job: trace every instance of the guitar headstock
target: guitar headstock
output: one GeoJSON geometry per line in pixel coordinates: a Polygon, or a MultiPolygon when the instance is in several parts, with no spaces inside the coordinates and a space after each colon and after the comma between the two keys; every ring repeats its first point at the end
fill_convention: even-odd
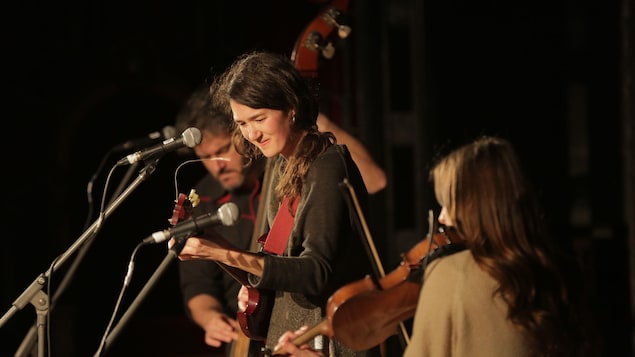
{"type": "Polygon", "coordinates": [[[174,226],[180,221],[187,219],[191,216],[193,208],[197,206],[200,202],[200,197],[193,188],[188,195],[183,194],[185,193],[180,193],[175,203],[172,216],[169,220],[170,224],[174,226]]]}
{"type": "Polygon", "coordinates": [[[191,204],[192,209],[193,208],[197,206],[200,202],[200,197],[197,193],[195,189],[191,189],[189,195],[188,194],[188,199],[191,204]]]}

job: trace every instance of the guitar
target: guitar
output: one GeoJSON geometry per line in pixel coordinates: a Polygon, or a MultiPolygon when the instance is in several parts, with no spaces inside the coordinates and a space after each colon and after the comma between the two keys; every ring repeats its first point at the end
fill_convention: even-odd
{"type": "MultiPolygon", "coordinates": [[[[267,332],[269,325],[269,320],[275,296],[275,291],[255,288],[249,283],[246,272],[218,262],[221,267],[231,276],[246,287],[248,294],[248,302],[245,310],[238,312],[237,318],[241,327],[242,334],[241,338],[248,338],[252,340],[260,342],[259,345],[263,347],[266,340],[267,332]]],[[[252,237],[251,251],[263,251],[264,243],[268,234],[264,232],[267,227],[266,216],[266,208],[269,204],[270,200],[271,181],[272,169],[271,171],[272,159],[267,159],[265,167],[261,190],[252,237]]],[[[241,343],[245,344],[243,340],[236,343],[241,343]]]]}
{"type": "MultiPolygon", "coordinates": [[[[275,295],[275,291],[263,289],[259,289],[252,286],[248,278],[248,273],[240,269],[225,264],[217,261],[215,262],[227,273],[240,283],[247,288],[249,297],[246,309],[237,313],[237,319],[240,325],[242,334],[249,339],[262,342],[266,341],[267,332],[269,325],[269,319],[275,295]]],[[[215,238],[215,242],[224,248],[236,250],[230,243],[219,238],[215,238]]],[[[239,343],[246,343],[246,341],[239,341],[239,343]]]]}
{"type": "MultiPolygon", "coordinates": [[[[269,316],[266,312],[260,313],[261,310],[267,310],[263,306],[270,306],[269,309],[273,306],[273,291],[270,298],[265,294],[260,294],[254,297],[249,310],[243,313],[239,312],[238,317],[241,327],[239,331],[239,338],[232,344],[230,356],[235,357],[243,357],[247,356],[250,349],[251,340],[261,341],[265,340],[269,321],[269,316]]],[[[188,195],[181,193],[178,196],[169,222],[173,226],[182,221],[190,218],[193,210],[200,202],[200,198],[193,188],[188,195]]],[[[244,285],[250,286],[247,276],[247,273],[239,269],[229,266],[217,261],[216,263],[226,272],[240,283],[244,285]]],[[[218,234],[213,240],[218,244],[229,249],[238,249],[229,242],[225,240],[218,234]]],[[[263,342],[257,346],[253,346],[259,348],[265,346],[263,342]]],[[[261,215],[261,206],[259,206],[258,215],[261,215]]],[[[257,288],[254,294],[258,293],[257,288]]]]}
{"type": "MultiPolygon", "coordinates": [[[[247,305],[245,311],[239,311],[238,318],[246,335],[266,339],[266,333],[268,329],[269,319],[275,296],[275,291],[258,289],[252,286],[246,278],[237,277],[247,289],[248,297],[247,305]],[[257,334],[254,328],[262,328],[262,333],[257,334]]],[[[262,245],[265,253],[273,255],[282,255],[293,226],[294,218],[294,214],[290,213],[290,207],[294,213],[297,208],[298,200],[290,200],[285,198],[282,202],[274,219],[270,229],[265,235],[261,236],[260,240],[264,242],[262,245]]],[[[228,272],[233,276],[236,274],[228,272]]]]}

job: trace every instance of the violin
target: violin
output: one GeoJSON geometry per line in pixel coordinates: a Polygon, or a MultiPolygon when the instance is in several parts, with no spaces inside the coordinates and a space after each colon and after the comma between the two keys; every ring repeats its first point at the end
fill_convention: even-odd
{"type": "Polygon", "coordinates": [[[464,245],[447,230],[442,230],[417,244],[407,253],[402,255],[402,259],[398,267],[379,281],[375,282],[368,277],[341,288],[332,295],[327,304],[327,315],[330,319],[335,338],[346,346],[354,350],[364,350],[380,344],[397,331],[397,326],[403,321],[414,316],[421,286],[424,271],[428,263],[437,258],[464,249],[464,245]]]}
{"type": "MultiPolygon", "coordinates": [[[[403,321],[414,316],[425,268],[434,259],[465,249],[465,245],[453,231],[441,227],[437,233],[429,235],[403,255],[398,267],[380,279],[374,279],[369,275],[362,279],[345,285],[332,294],[327,303],[327,318],[292,341],[295,345],[300,346],[319,334],[323,334],[338,341],[352,350],[366,350],[378,345],[396,333],[398,325],[403,321]]],[[[283,350],[275,350],[272,355],[284,355],[288,353],[283,350]]]]}

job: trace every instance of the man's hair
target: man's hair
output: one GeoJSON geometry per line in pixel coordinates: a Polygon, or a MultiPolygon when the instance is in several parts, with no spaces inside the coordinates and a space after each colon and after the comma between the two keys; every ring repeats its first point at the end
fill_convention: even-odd
{"type": "Polygon", "coordinates": [[[234,127],[234,123],[231,117],[218,109],[212,101],[209,90],[209,86],[205,84],[197,88],[190,96],[180,110],[176,117],[175,128],[179,134],[189,127],[195,127],[202,131],[207,131],[216,134],[231,134],[234,127]]]}

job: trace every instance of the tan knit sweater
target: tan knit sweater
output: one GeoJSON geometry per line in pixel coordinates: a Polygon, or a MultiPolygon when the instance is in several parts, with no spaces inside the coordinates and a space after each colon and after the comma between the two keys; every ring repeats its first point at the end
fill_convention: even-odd
{"type": "Polygon", "coordinates": [[[532,356],[530,348],[522,334],[506,319],[506,304],[499,298],[491,298],[497,283],[493,279],[477,266],[470,252],[466,250],[431,262],[426,271],[413,323],[412,335],[408,347],[404,353],[405,357],[481,356],[488,357],[517,357],[532,356]]]}

